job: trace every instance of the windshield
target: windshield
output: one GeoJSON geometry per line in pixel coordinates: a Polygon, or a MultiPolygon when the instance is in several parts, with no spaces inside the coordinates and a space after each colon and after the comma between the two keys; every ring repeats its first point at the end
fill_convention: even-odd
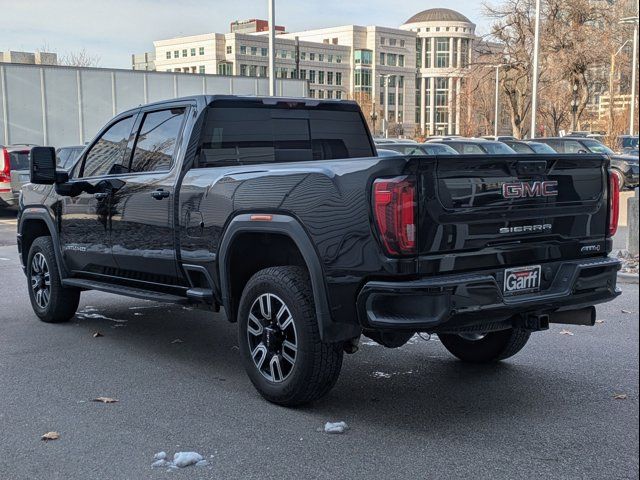
{"type": "Polygon", "coordinates": [[[535,142],[531,142],[527,144],[533,149],[535,153],[539,153],[550,154],[557,153],[553,148],[546,144],[542,143],[535,142]]]}
{"type": "Polygon", "coordinates": [[[515,150],[504,144],[496,142],[489,142],[481,144],[488,154],[512,154],[516,153],[515,150]]]}
{"type": "Polygon", "coordinates": [[[458,152],[449,146],[442,144],[425,144],[420,147],[426,154],[431,155],[446,155],[453,154],[457,156],[458,152]]]}
{"type": "Polygon", "coordinates": [[[582,142],[584,146],[588,148],[590,152],[597,153],[606,154],[610,155],[615,153],[612,150],[603,144],[597,141],[593,140],[583,140],[582,142]]]}

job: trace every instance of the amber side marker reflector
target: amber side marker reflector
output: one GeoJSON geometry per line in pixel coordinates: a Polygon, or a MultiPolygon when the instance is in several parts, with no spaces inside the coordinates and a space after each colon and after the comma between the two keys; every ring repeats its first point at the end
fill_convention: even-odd
{"type": "Polygon", "coordinates": [[[273,218],[272,215],[266,215],[254,214],[256,215],[251,215],[250,218],[251,221],[272,221],[273,218]]]}

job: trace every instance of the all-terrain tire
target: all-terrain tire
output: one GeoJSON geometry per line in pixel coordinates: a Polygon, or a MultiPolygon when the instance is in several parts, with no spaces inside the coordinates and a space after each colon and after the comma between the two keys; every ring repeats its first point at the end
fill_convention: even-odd
{"type": "Polygon", "coordinates": [[[530,336],[530,332],[520,329],[514,329],[510,329],[488,333],[480,339],[476,340],[470,340],[456,334],[439,334],[438,337],[447,350],[462,361],[472,363],[488,363],[503,360],[512,356],[519,352],[526,344],[530,336]]]}
{"type": "Polygon", "coordinates": [[[328,343],[321,340],[310,281],[306,270],[295,266],[269,267],[254,274],[244,288],[238,311],[239,347],[245,368],[252,383],[262,396],[269,401],[284,406],[296,406],[311,402],[327,394],[337,381],[342,365],[343,349],[341,344],[328,343]],[[281,371],[271,370],[264,364],[275,357],[279,357],[277,364],[281,371]],[[284,338],[290,345],[296,344],[294,363],[285,360],[285,354],[291,359],[294,351],[282,343],[284,338]],[[263,309],[261,302],[271,302],[274,306],[263,309]],[[287,324],[287,328],[280,328],[280,324],[287,324]],[[262,359],[264,348],[268,351],[262,359]],[[285,312],[278,318],[279,312],[285,312]]]}
{"type": "Polygon", "coordinates": [[[56,261],[52,239],[48,236],[35,238],[30,248],[26,265],[28,289],[32,307],[39,319],[48,323],[60,323],[69,321],[75,314],[79,305],[80,289],[64,287],[61,282],[59,268],[56,261]]]}

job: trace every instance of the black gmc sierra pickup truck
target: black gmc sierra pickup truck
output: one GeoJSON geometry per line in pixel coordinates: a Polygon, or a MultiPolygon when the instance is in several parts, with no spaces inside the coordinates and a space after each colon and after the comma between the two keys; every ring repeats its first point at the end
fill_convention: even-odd
{"type": "Polygon", "coordinates": [[[417,332],[436,333],[450,353],[467,362],[492,362],[512,356],[524,346],[532,332],[548,329],[549,322],[594,325],[595,305],[615,298],[618,261],[609,257],[618,217],[618,182],[612,181],[607,158],[600,155],[499,155],[379,157],[359,107],[353,102],[222,96],[198,96],[145,105],[120,114],[101,130],[69,172],[55,171],[55,150],[36,146],[31,153],[31,183],[22,189],[17,241],[33,309],[42,322],[65,322],[74,316],[82,290],[97,290],[157,301],[187,303],[213,310],[223,307],[229,320],[238,324],[240,354],[251,381],[267,400],[284,405],[298,405],[326,395],[338,378],[344,353],[355,353],[361,334],[387,347],[400,347],[417,332]]]}

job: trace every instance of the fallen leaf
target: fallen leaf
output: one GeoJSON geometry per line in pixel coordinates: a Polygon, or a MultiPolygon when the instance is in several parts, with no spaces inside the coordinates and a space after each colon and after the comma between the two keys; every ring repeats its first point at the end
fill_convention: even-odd
{"type": "Polygon", "coordinates": [[[559,332],[562,335],[566,335],[573,336],[574,334],[574,333],[568,330],[564,329],[559,332]]]}
{"type": "Polygon", "coordinates": [[[595,323],[597,324],[601,324],[604,323],[604,320],[597,319],[596,321],[595,319],[595,323]]]}
{"type": "Polygon", "coordinates": [[[102,337],[104,336],[103,334],[99,332],[95,332],[93,335],[94,338],[102,337]]]}
{"type": "Polygon", "coordinates": [[[59,433],[54,431],[50,431],[41,436],[41,440],[46,441],[52,440],[56,440],[60,438],[60,434],[59,433]]]}
{"type": "Polygon", "coordinates": [[[174,340],[170,343],[175,344],[184,343],[184,341],[178,338],[174,340]]]}
{"type": "Polygon", "coordinates": [[[613,398],[619,400],[627,399],[627,394],[621,393],[617,393],[615,394],[614,394],[613,398]]]}
{"type": "Polygon", "coordinates": [[[92,401],[97,402],[108,403],[106,404],[114,403],[118,402],[118,400],[113,398],[107,397],[98,397],[92,400],[92,401]]]}

